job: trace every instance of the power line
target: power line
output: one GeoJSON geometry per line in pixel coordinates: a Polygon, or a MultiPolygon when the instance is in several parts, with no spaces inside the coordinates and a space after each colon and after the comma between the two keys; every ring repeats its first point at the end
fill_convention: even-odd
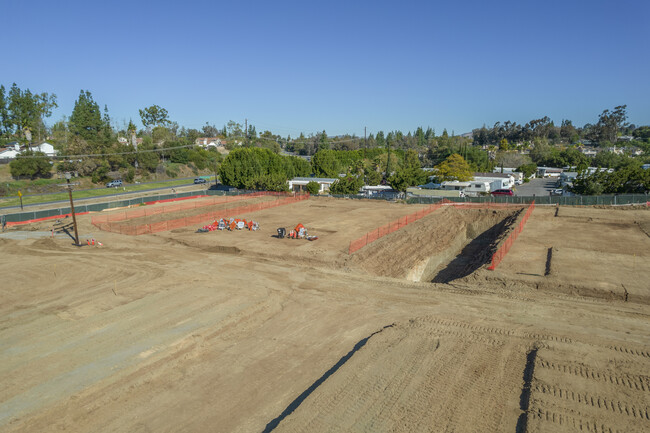
{"type": "MultiPolygon", "coordinates": [[[[200,145],[194,144],[190,145],[185,145],[152,149],[148,149],[135,151],[104,153],[86,154],[64,155],[55,155],[51,156],[47,155],[18,155],[17,157],[22,159],[33,158],[39,158],[60,159],[62,160],[95,157],[105,157],[119,155],[129,155],[145,153],[162,152],[185,148],[193,148],[200,145]]],[[[265,137],[257,137],[252,140],[265,140],[269,141],[296,144],[307,144],[311,141],[291,141],[281,138],[276,139],[265,137]]],[[[349,139],[337,140],[329,141],[330,144],[335,144],[362,140],[359,138],[351,138],[349,139]]]]}
{"type": "Polygon", "coordinates": [[[42,158],[65,159],[71,159],[89,157],[101,157],[117,155],[124,155],[145,153],[156,152],[161,152],[178,149],[184,148],[188,148],[198,146],[195,144],[190,145],[186,145],[163,148],[141,150],[137,151],[121,152],[90,154],[64,155],[55,155],[51,156],[47,155],[18,155],[17,158],[42,158]]]}

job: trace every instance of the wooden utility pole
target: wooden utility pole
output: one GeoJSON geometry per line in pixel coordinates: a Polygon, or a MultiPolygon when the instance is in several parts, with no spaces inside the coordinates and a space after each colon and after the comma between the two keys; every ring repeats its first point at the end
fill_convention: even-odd
{"type": "Polygon", "coordinates": [[[75,246],[80,246],[77,226],[76,217],[73,201],[72,194],[72,184],[70,183],[71,173],[67,171],[65,175],[66,178],[68,191],[69,193],[70,204],[73,221],[75,236],[75,246]]]}
{"type": "Polygon", "coordinates": [[[364,125],[364,147],[367,149],[368,148],[367,143],[367,136],[366,131],[367,133],[366,129],[367,129],[364,125]]]}

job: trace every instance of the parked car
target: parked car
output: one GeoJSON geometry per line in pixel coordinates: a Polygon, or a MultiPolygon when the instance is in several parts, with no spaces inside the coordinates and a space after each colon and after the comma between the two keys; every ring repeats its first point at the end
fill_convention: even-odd
{"type": "Polygon", "coordinates": [[[560,196],[564,194],[564,190],[562,188],[558,188],[551,191],[551,195],[555,195],[560,196]]]}
{"type": "Polygon", "coordinates": [[[512,190],[508,189],[498,189],[496,190],[491,192],[491,194],[495,196],[497,195],[501,195],[512,196],[514,195],[512,190]]]}
{"type": "Polygon", "coordinates": [[[194,184],[203,184],[207,183],[207,180],[204,178],[199,177],[194,179],[194,184]]]}
{"type": "Polygon", "coordinates": [[[122,180],[115,180],[108,182],[106,185],[107,188],[115,187],[119,187],[123,186],[122,180]]]}

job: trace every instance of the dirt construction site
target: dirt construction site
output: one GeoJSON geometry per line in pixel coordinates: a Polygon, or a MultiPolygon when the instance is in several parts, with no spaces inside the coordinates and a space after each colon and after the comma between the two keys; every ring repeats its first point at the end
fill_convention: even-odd
{"type": "Polygon", "coordinates": [[[646,206],[602,207],[414,205],[376,200],[356,200],[321,197],[289,201],[276,196],[254,196],[230,202],[204,198],[189,199],[185,208],[166,203],[78,216],[79,246],[73,246],[71,217],[11,226],[0,237],[0,432],[603,432],[650,432],[650,210],[646,206]],[[255,220],[259,230],[212,230],[219,217],[255,220]],[[301,223],[313,240],[279,238],[277,228],[292,229],[301,223]],[[487,267],[519,226],[522,230],[493,271],[487,267]],[[352,252],[355,240],[364,245],[352,252]]]}

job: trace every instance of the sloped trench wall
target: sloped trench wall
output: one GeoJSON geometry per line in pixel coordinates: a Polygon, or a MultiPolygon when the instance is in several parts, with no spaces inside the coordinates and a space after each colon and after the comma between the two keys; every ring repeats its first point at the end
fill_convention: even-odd
{"type": "Polygon", "coordinates": [[[460,209],[450,206],[433,213],[420,220],[365,247],[354,254],[350,264],[371,274],[406,279],[410,281],[434,281],[441,272],[445,274],[444,280],[453,279],[455,275],[470,271],[484,260],[488,261],[495,246],[521,211],[521,207],[500,210],[486,209],[460,209]],[[453,270],[448,269],[451,264],[453,270]]]}

